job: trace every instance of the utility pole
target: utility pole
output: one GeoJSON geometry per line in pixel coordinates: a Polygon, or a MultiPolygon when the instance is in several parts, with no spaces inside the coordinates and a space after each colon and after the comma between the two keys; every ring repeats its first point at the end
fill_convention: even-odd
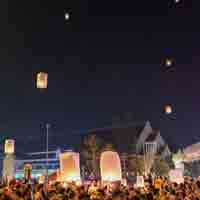
{"type": "Polygon", "coordinates": [[[49,149],[49,131],[50,125],[48,122],[46,125],[46,186],[48,186],[48,163],[49,155],[48,157],[49,149]]]}

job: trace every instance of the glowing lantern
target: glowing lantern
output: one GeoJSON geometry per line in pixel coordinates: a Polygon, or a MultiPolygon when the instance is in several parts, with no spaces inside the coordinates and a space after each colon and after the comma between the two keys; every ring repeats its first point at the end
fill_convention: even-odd
{"type": "Polygon", "coordinates": [[[43,72],[41,72],[37,74],[37,88],[40,89],[46,89],[48,85],[48,74],[43,72]]]}
{"type": "Polygon", "coordinates": [[[14,152],[14,147],[15,141],[11,139],[7,139],[5,142],[5,154],[13,154],[14,152]]]}
{"type": "Polygon", "coordinates": [[[74,182],[76,182],[81,180],[80,173],[80,164],[79,153],[71,152],[68,152],[60,154],[60,175],[61,181],[70,182],[76,181],[74,182]]]}
{"type": "Polygon", "coordinates": [[[172,107],[170,105],[166,105],[165,108],[165,113],[167,114],[171,114],[172,112],[172,107]]]}
{"type": "Polygon", "coordinates": [[[172,62],[173,63],[171,59],[167,58],[165,62],[166,67],[168,67],[172,66],[172,62]]]}
{"type": "Polygon", "coordinates": [[[45,176],[41,175],[43,176],[40,176],[38,181],[40,185],[41,184],[44,184],[45,182],[45,176]]]}
{"type": "Polygon", "coordinates": [[[109,182],[121,181],[122,180],[121,165],[119,156],[117,152],[110,151],[106,151],[101,154],[100,162],[101,176],[102,181],[109,182]]]}
{"type": "Polygon", "coordinates": [[[65,19],[68,20],[69,20],[70,16],[69,13],[65,13],[65,19]]]}
{"type": "Polygon", "coordinates": [[[136,183],[136,187],[144,187],[144,177],[142,176],[137,176],[136,183]]]}

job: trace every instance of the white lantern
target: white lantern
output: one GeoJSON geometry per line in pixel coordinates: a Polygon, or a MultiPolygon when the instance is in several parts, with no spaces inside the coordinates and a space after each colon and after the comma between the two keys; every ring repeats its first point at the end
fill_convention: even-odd
{"type": "Polygon", "coordinates": [[[40,185],[41,184],[44,184],[45,182],[45,176],[41,175],[43,176],[40,176],[38,181],[40,185]]]}
{"type": "Polygon", "coordinates": [[[48,74],[43,72],[41,72],[37,74],[37,88],[40,89],[46,89],[48,85],[48,74]]]}
{"type": "Polygon", "coordinates": [[[69,20],[70,16],[70,14],[69,13],[65,13],[65,20],[69,20]]]}
{"type": "Polygon", "coordinates": [[[109,182],[121,181],[122,180],[121,165],[119,156],[117,152],[110,151],[106,151],[101,154],[100,162],[101,176],[102,181],[109,182]]]}
{"type": "Polygon", "coordinates": [[[72,181],[79,182],[81,180],[80,171],[80,164],[79,153],[71,152],[68,152],[60,154],[60,175],[61,181],[66,182],[74,182],[72,181]]]}
{"type": "Polygon", "coordinates": [[[5,142],[5,154],[13,154],[14,152],[14,147],[15,141],[12,139],[7,139],[5,142]]]}

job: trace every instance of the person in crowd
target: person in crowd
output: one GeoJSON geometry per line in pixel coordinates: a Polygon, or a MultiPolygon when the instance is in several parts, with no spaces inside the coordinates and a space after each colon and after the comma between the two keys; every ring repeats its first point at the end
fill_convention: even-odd
{"type": "Polygon", "coordinates": [[[154,179],[150,178],[145,180],[146,182],[144,187],[137,187],[133,184],[121,185],[114,186],[110,184],[100,184],[95,181],[88,185],[77,185],[74,183],[68,184],[70,183],[65,184],[57,182],[49,184],[47,188],[42,184],[35,182],[30,183],[24,182],[20,180],[12,180],[9,185],[1,184],[0,187],[0,200],[200,200],[200,178],[194,179],[195,178],[185,177],[184,183],[176,184],[178,183],[172,183],[165,177],[158,177],[154,179]]]}

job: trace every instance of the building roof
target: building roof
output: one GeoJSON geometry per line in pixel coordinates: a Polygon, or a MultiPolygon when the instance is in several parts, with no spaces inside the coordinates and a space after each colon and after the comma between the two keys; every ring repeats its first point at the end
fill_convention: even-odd
{"type": "Polygon", "coordinates": [[[151,134],[147,137],[146,142],[151,142],[155,141],[157,136],[158,136],[159,132],[160,131],[155,130],[151,133],[149,133],[151,134]]]}
{"type": "Polygon", "coordinates": [[[185,159],[186,161],[198,159],[199,161],[200,155],[200,143],[195,143],[197,144],[193,144],[187,147],[183,150],[184,156],[185,154],[185,159]]]}
{"type": "Polygon", "coordinates": [[[124,152],[129,152],[133,150],[134,149],[133,145],[137,143],[137,139],[138,140],[141,133],[145,126],[145,123],[136,124],[132,123],[128,123],[126,124],[116,125],[114,126],[102,128],[98,128],[89,130],[87,136],[94,134],[98,137],[104,141],[104,143],[109,143],[114,144],[114,145],[120,153],[124,152]]]}

